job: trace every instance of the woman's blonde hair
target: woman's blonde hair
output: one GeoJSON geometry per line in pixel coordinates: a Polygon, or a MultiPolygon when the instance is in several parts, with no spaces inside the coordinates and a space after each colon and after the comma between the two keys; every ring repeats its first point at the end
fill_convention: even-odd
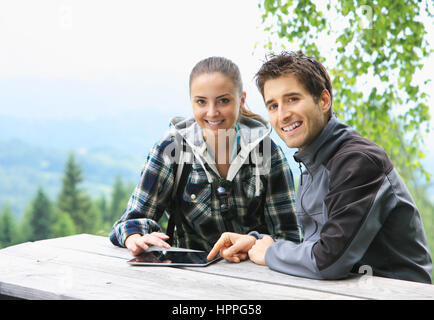
{"type": "MultiPolygon", "coordinates": [[[[218,72],[224,75],[233,81],[234,85],[238,91],[240,98],[243,94],[243,86],[240,72],[238,66],[230,60],[226,58],[222,57],[210,57],[200,61],[195,65],[190,74],[189,85],[191,91],[191,85],[193,80],[198,76],[205,73],[211,73],[218,72]]],[[[252,112],[243,104],[240,107],[240,114],[245,117],[252,118],[261,118],[261,116],[252,112]]]]}

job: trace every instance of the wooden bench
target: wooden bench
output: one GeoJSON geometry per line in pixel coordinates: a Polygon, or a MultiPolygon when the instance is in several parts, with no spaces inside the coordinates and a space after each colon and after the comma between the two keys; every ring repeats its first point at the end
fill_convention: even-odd
{"type": "Polygon", "coordinates": [[[29,299],[92,299],[189,300],[267,300],[314,299],[318,300],[329,299],[434,299],[434,285],[355,274],[344,280],[332,281],[306,279],[275,272],[264,266],[260,266],[248,261],[237,264],[230,263],[223,260],[204,268],[144,267],[130,266],[125,262],[132,258],[127,249],[114,247],[106,237],[84,234],[26,243],[13,246],[0,250],[0,294],[3,298],[10,297],[29,299]]]}

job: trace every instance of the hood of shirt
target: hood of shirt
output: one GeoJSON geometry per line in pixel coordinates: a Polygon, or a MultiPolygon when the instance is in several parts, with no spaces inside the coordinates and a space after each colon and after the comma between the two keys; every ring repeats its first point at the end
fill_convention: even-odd
{"type": "MultiPolygon", "coordinates": [[[[270,123],[261,117],[260,119],[253,119],[241,116],[238,121],[237,140],[237,151],[230,160],[231,164],[226,179],[230,181],[233,179],[241,167],[249,158],[249,154],[258,148],[255,149],[262,140],[269,135],[271,131],[271,127],[270,123]]],[[[170,129],[173,136],[179,134],[186,142],[195,156],[199,161],[207,174],[208,179],[211,183],[214,179],[209,173],[205,165],[206,162],[219,176],[214,156],[203,137],[202,129],[197,123],[194,118],[187,118],[175,117],[170,120],[170,129]]]]}

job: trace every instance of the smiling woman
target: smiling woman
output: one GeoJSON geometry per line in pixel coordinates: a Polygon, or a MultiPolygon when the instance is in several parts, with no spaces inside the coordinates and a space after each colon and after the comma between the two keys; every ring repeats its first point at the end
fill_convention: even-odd
{"type": "Polygon", "coordinates": [[[229,157],[231,148],[233,145],[236,134],[236,123],[241,115],[251,118],[261,118],[257,115],[250,112],[244,107],[246,94],[243,90],[240,71],[236,65],[228,59],[220,57],[211,57],[198,62],[190,74],[190,95],[193,108],[194,117],[197,123],[201,128],[205,139],[208,145],[215,156],[215,158],[219,172],[225,178],[229,168],[230,161],[229,157]]]}

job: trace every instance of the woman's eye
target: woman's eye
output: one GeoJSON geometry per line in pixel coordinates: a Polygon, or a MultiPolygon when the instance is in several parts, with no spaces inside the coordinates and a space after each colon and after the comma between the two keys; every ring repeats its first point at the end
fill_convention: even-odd
{"type": "Polygon", "coordinates": [[[205,104],[205,100],[201,99],[199,99],[195,102],[200,105],[201,105],[205,104]]]}
{"type": "Polygon", "coordinates": [[[290,102],[294,102],[298,100],[298,98],[296,97],[291,97],[287,100],[290,102]]]}
{"type": "Polygon", "coordinates": [[[227,98],[223,98],[219,100],[220,103],[225,104],[229,103],[231,101],[227,98]]]}

